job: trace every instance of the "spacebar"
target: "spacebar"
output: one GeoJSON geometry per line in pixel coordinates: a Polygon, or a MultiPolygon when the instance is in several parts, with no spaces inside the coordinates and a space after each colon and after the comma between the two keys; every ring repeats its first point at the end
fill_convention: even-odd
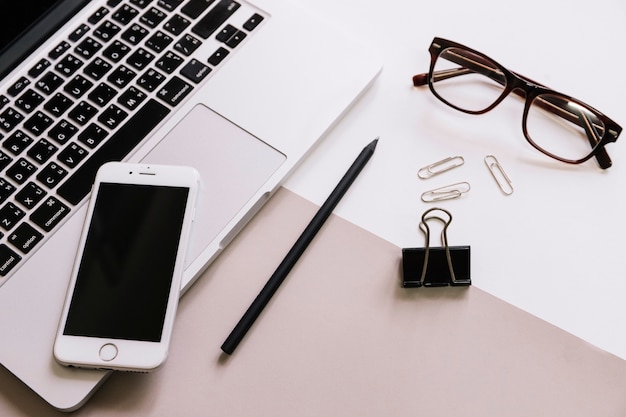
{"type": "Polygon", "coordinates": [[[121,161],[166,117],[170,110],[155,100],[151,99],[140,109],[106,142],[70,177],[58,188],[57,193],[63,198],[74,205],[78,204],[90,191],[98,170],[104,163],[114,161],[121,161]]]}

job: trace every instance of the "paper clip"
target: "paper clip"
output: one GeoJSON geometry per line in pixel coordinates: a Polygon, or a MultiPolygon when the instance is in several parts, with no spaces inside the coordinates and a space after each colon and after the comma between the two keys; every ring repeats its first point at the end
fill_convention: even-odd
{"type": "Polygon", "coordinates": [[[452,215],[446,210],[439,208],[432,208],[423,214],[419,228],[425,235],[426,246],[422,248],[406,248],[402,250],[403,262],[403,287],[419,287],[424,286],[428,287],[445,286],[466,286],[471,285],[470,272],[470,246],[448,246],[447,230],[452,220],[452,215]],[[438,220],[444,224],[441,239],[443,247],[430,247],[430,229],[426,221],[431,219],[438,220]],[[447,216],[447,220],[440,215],[432,214],[436,211],[441,212],[447,216]]]}
{"type": "Polygon", "coordinates": [[[449,157],[419,169],[417,174],[419,178],[423,179],[427,179],[460,166],[464,164],[464,158],[461,156],[455,156],[453,157],[449,157]]]}
{"type": "Polygon", "coordinates": [[[485,163],[501,191],[507,196],[512,194],[514,190],[510,179],[494,155],[487,155],[484,159],[485,163]]]}
{"type": "Polygon", "coordinates": [[[469,182],[460,182],[435,189],[424,192],[421,196],[422,201],[427,203],[431,202],[435,202],[459,198],[465,193],[469,192],[471,188],[469,182]]]}

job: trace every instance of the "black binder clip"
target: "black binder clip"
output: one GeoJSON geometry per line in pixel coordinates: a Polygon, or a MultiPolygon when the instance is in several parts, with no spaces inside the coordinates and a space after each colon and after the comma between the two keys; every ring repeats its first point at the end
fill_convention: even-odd
{"type": "Polygon", "coordinates": [[[447,229],[452,220],[451,214],[446,210],[439,208],[428,209],[423,215],[419,227],[425,235],[426,244],[425,248],[406,248],[402,249],[403,267],[403,287],[408,288],[425,286],[426,287],[453,286],[471,286],[470,271],[470,246],[448,246],[447,229]],[[441,239],[444,247],[430,247],[430,230],[426,222],[432,219],[438,220],[444,223],[441,239]],[[447,215],[447,220],[432,213],[436,211],[441,212],[447,215]]]}

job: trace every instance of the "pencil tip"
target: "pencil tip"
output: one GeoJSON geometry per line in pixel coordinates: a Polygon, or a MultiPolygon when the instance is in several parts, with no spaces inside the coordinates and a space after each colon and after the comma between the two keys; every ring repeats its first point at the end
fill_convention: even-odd
{"type": "Polygon", "coordinates": [[[376,137],[368,146],[369,147],[373,150],[374,149],[375,149],[377,144],[380,137],[376,137]]]}

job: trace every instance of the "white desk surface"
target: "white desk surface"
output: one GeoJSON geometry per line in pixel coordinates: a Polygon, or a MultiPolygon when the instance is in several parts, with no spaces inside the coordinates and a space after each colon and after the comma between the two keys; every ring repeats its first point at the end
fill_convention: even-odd
{"type": "Polygon", "coordinates": [[[378,80],[286,183],[287,188],[320,205],[361,148],[378,134],[382,138],[367,171],[334,212],[401,247],[423,246],[423,235],[416,229],[422,213],[431,206],[421,202],[420,195],[425,190],[460,181],[471,182],[471,191],[463,198],[440,205],[452,211],[454,219],[447,233],[451,244],[472,245],[472,276],[474,285],[626,360],[626,274],[624,266],[626,219],[626,137],[607,147],[615,165],[604,172],[592,161],[580,166],[569,166],[545,157],[526,142],[521,129],[522,101],[510,96],[492,112],[481,116],[465,115],[438,101],[427,88],[412,88],[411,76],[428,70],[430,59],[428,48],[434,36],[450,39],[487,54],[510,69],[596,107],[619,124],[626,127],[626,56],[624,52],[626,4],[623,0],[570,1],[560,0],[529,0],[515,5],[493,0],[430,2],[407,0],[388,2],[365,0],[299,0],[307,7],[327,16],[381,51],[385,66],[378,80]],[[416,172],[422,166],[456,154],[465,157],[465,166],[427,181],[417,179],[416,172]],[[499,191],[482,160],[488,154],[495,154],[516,187],[513,195],[506,197],[499,191]]]}
{"type": "MultiPolygon", "coordinates": [[[[375,155],[334,213],[401,247],[423,246],[423,235],[417,230],[421,214],[431,206],[419,201],[422,191],[458,181],[470,181],[472,190],[461,199],[440,204],[455,216],[447,234],[452,245],[472,245],[472,285],[626,360],[626,275],[623,267],[626,237],[626,199],[622,194],[626,178],[626,137],[607,147],[615,166],[604,172],[592,161],[580,166],[568,166],[541,155],[526,142],[521,130],[522,101],[511,97],[487,115],[470,117],[441,104],[426,88],[412,88],[411,76],[427,71],[430,60],[428,48],[434,35],[447,38],[481,51],[519,73],[591,104],[625,127],[626,123],[626,85],[623,43],[626,38],[626,3],[622,0],[542,0],[526,0],[523,5],[491,0],[432,2],[409,0],[390,2],[367,0],[293,0],[327,17],[379,50],[386,66],[376,82],[329,133],[285,184],[286,188],[319,205],[323,202],[360,150],[376,136],[381,136],[375,155]],[[465,157],[465,166],[427,181],[416,178],[418,168],[454,154],[465,157]],[[495,154],[514,183],[514,194],[506,197],[499,191],[482,161],[487,154],[495,154]]],[[[184,387],[185,379],[141,379],[128,375],[116,375],[99,395],[101,402],[84,411],[85,416],[104,407],[112,414],[137,402],[136,395],[118,391],[136,383],[143,403],[149,404],[172,387],[184,387]],[[166,383],[160,390],[155,381],[166,383]]],[[[1,406],[25,411],[32,405],[50,411],[4,372],[4,382],[23,394],[24,401],[1,406]]],[[[542,349],[538,340],[528,340],[528,347],[542,349]]],[[[284,386],[298,388],[285,375],[284,386]]],[[[231,326],[220,319],[222,332],[231,326]]],[[[609,405],[616,414],[624,407],[609,405]]],[[[186,309],[194,307],[192,293],[186,309]]],[[[177,373],[177,368],[171,366],[164,371],[177,373]]],[[[546,382],[544,374],[539,373],[538,381],[546,382]]],[[[194,348],[207,352],[205,344],[194,348]]],[[[206,289],[210,282],[198,282],[206,289]]],[[[584,394],[574,396],[584,402],[584,394]]],[[[297,396],[282,408],[297,401],[297,396]]],[[[585,375],[562,375],[581,378],[585,375]]]]}

